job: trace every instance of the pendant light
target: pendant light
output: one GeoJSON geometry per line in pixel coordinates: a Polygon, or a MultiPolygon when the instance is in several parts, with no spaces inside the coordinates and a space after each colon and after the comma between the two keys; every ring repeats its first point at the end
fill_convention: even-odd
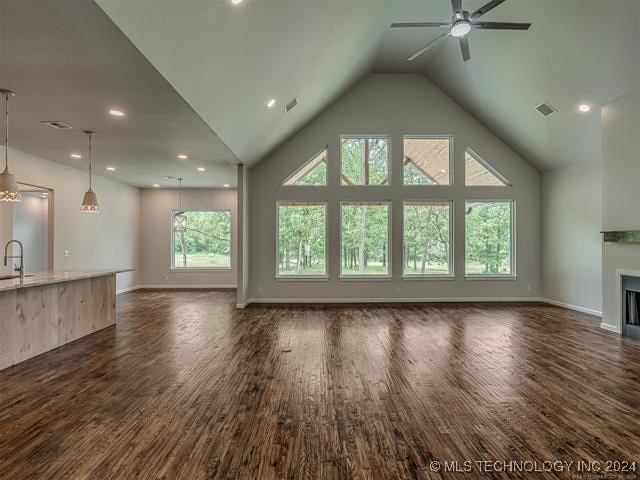
{"type": "Polygon", "coordinates": [[[173,228],[174,232],[185,232],[187,229],[187,217],[182,209],[182,178],[177,178],[179,185],[178,187],[179,191],[179,209],[174,212],[174,224],[173,228]]]}
{"type": "Polygon", "coordinates": [[[89,141],[89,189],[84,195],[80,211],[83,213],[100,213],[97,196],[95,192],[93,192],[92,187],[92,139],[95,132],[91,131],[84,131],[84,133],[88,135],[89,141]]]}
{"type": "Polygon", "coordinates": [[[14,175],[9,172],[8,165],[8,148],[9,142],[8,138],[9,124],[9,97],[15,95],[11,90],[0,89],[0,93],[5,99],[5,169],[0,175],[0,202],[20,202],[22,197],[15,179],[14,175]]]}

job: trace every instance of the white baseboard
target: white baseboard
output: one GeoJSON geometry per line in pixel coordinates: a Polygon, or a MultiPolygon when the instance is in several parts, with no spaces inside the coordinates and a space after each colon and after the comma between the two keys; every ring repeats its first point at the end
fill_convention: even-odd
{"type": "Polygon", "coordinates": [[[119,294],[141,289],[158,289],[160,290],[165,289],[169,290],[172,289],[235,289],[238,287],[235,285],[140,285],[131,287],[115,291],[119,294]]]}
{"type": "Polygon", "coordinates": [[[210,285],[140,285],[137,289],[236,289],[237,285],[212,284],[210,285]]]}
{"type": "Polygon", "coordinates": [[[140,288],[139,286],[133,286],[127,288],[116,290],[116,295],[129,292],[134,291],[140,288]]]}
{"type": "Polygon", "coordinates": [[[587,314],[593,315],[598,317],[602,317],[602,312],[596,310],[574,305],[565,303],[550,299],[543,298],[539,299],[544,303],[565,308],[587,314]]]}
{"type": "Polygon", "coordinates": [[[242,303],[237,303],[236,306],[237,309],[243,309],[247,307],[248,306],[250,302],[246,302],[242,303]]]}
{"type": "Polygon", "coordinates": [[[600,324],[600,327],[605,330],[620,334],[623,332],[620,332],[617,326],[606,323],[605,324],[604,322],[600,324]]]}
{"type": "Polygon", "coordinates": [[[488,298],[484,297],[464,298],[459,298],[451,297],[449,298],[324,298],[320,299],[282,298],[255,298],[247,300],[244,305],[245,306],[251,303],[262,304],[285,303],[323,304],[344,303],[444,303],[473,302],[539,302],[542,300],[537,297],[492,297],[488,298]]]}

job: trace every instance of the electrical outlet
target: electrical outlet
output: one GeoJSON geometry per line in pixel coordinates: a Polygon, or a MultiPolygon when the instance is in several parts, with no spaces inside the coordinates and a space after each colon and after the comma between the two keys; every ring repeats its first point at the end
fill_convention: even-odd
{"type": "Polygon", "coordinates": [[[69,257],[70,255],[70,251],[66,249],[64,251],[64,257],[69,257]]]}
{"type": "Polygon", "coordinates": [[[258,293],[262,293],[262,288],[260,285],[258,288],[258,293]]]}
{"type": "Polygon", "coordinates": [[[526,289],[527,287],[527,291],[531,291],[532,290],[531,285],[527,284],[526,289]]]}
{"type": "Polygon", "coordinates": [[[168,281],[169,280],[169,276],[167,276],[169,275],[165,276],[165,281],[168,281]]]}
{"type": "Polygon", "coordinates": [[[396,285],[395,287],[395,291],[398,292],[400,292],[401,289],[399,285],[396,285]]]}

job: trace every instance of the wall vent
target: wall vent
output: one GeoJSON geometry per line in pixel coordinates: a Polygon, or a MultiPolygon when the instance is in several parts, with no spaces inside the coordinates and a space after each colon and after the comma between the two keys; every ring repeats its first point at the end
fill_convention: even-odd
{"type": "Polygon", "coordinates": [[[60,121],[42,121],[41,124],[46,125],[56,129],[72,129],[72,127],[71,126],[60,121]]]}
{"type": "Polygon", "coordinates": [[[547,117],[548,117],[557,112],[557,109],[547,102],[544,102],[536,107],[536,109],[542,116],[547,117]]]}
{"type": "Polygon", "coordinates": [[[285,110],[287,113],[297,106],[297,98],[295,98],[289,102],[285,107],[285,110]]]}

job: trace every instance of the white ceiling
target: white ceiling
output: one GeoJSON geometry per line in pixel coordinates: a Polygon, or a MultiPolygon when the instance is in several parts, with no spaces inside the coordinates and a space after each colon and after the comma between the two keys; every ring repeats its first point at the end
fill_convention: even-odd
{"type": "Polygon", "coordinates": [[[235,185],[237,157],[145,58],[94,2],[81,0],[0,0],[0,88],[14,89],[18,95],[11,100],[11,145],[16,149],[83,169],[87,168],[87,140],[82,129],[96,130],[94,146],[95,172],[137,186],[149,187],[154,183],[175,187],[176,182],[166,180],[164,176],[184,177],[186,187],[204,187],[221,186],[226,183],[235,185]],[[74,130],[55,130],[39,123],[43,120],[59,120],[71,125],[74,130]],[[111,106],[126,110],[125,118],[113,118],[106,112],[111,106]],[[71,159],[71,152],[86,154],[84,159],[71,159]],[[189,155],[189,160],[177,160],[177,154],[183,152],[189,155]],[[117,170],[112,173],[105,170],[106,166],[114,166],[117,170]],[[199,165],[207,168],[204,173],[195,170],[199,165]]]}
{"type": "MultiPolygon", "coordinates": [[[[435,29],[389,30],[389,24],[395,21],[446,21],[452,13],[449,0],[245,0],[237,7],[226,0],[96,0],[120,28],[243,162],[253,164],[301,127],[369,71],[417,71],[426,75],[539,169],[598,159],[600,150],[599,105],[640,86],[640,0],[509,0],[486,16],[486,20],[532,22],[529,32],[477,31],[470,36],[472,60],[463,64],[458,47],[451,39],[420,61],[410,64],[403,60],[438,34],[435,29]],[[546,99],[560,110],[553,118],[545,119],[532,109],[546,99]],[[591,103],[595,110],[587,116],[575,112],[579,102],[591,103]],[[286,115],[281,107],[297,95],[299,104],[294,111],[286,115]],[[264,105],[271,96],[277,98],[278,106],[270,111],[264,105]]],[[[462,0],[466,10],[473,11],[486,1],[462,0]]]]}

